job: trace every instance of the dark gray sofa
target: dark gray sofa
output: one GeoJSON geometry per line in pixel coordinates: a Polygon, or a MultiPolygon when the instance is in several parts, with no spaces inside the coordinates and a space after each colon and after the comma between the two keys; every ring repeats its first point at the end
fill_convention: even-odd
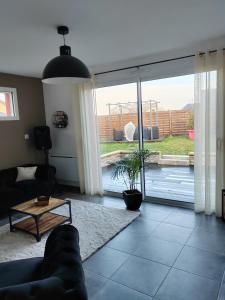
{"type": "MultiPolygon", "coordinates": [[[[27,180],[16,182],[17,174],[17,168],[11,168],[0,171],[0,215],[7,213],[8,209],[13,206],[32,199],[42,195],[50,195],[54,192],[56,180],[55,179],[56,170],[55,167],[47,165],[34,165],[38,167],[35,174],[35,180],[27,180]]],[[[26,166],[35,166],[30,164],[31,165],[23,165],[26,166]]]]}
{"type": "Polygon", "coordinates": [[[0,263],[0,300],[48,300],[52,299],[57,300],[87,300],[87,294],[85,285],[85,281],[80,254],[79,243],[79,235],[77,229],[71,225],[61,225],[53,230],[47,240],[45,249],[44,258],[36,258],[26,259],[9,262],[0,263]]]}

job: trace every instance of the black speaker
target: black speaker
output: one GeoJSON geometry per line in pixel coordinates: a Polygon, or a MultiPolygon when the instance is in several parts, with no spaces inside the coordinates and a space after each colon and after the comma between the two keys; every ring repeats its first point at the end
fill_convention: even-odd
{"type": "Polygon", "coordinates": [[[52,145],[50,133],[50,128],[47,126],[37,126],[39,127],[34,127],[33,131],[34,135],[34,142],[36,149],[41,150],[48,150],[52,148],[52,145]]]}

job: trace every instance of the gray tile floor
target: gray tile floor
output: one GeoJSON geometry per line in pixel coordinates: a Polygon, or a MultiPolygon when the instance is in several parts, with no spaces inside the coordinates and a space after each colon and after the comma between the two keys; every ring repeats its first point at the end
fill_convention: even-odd
{"type": "MultiPolygon", "coordinates": [[[[225,269],[225,224],[217,218],[196,214],[191,210],[155,204],[143,203],[140,217],[131,224],[86,261],[83,264],[85,272],[89,300],[148,300],[152,299],[163,300],[225,300],[225,278],[223,278],[225,269]]],[[[110,197],[88,197],[74,192],[64,193],[62,197],[89,201],[112,207],[124,208],[124,204],[121,199],[110,197]]],[[[8,220],[4,219],[0,223],[4,224],[8,220]]]]}
{"type": "MultiPolygon", "coordinates": [[[[89,300],[147,300],[151,299],[164,300],[220,300],[225,299],[225,281],[223,277],[225,269],[225,224],[220,220],[214,217],[207,217],[186,209],[147,203],[143,203],[141,210],[141,216],[84,263],[89,300]]],[[[107,206],[124,207],[122,200],[116,198],[104,197],[101,201],[99,198],[91,200],[107,206]]]]}

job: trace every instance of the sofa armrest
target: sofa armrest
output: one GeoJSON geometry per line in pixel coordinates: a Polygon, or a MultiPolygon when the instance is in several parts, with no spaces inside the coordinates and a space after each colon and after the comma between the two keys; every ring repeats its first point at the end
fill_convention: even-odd
{"type": "Polygon", "coordinates": [[[79,241],[79,235],[78,231],[74,226],[70,225],[62,225],[57,227],[52,231],[47,240],[46,244],[44,257],[43,262],[43,272],[42,276],[46,277],[55,276],[59,277],[63,281],[66,291],[67,299],[87,300],[87,293],[85,283],[85,278],[80,254],[79,241]]]}
{"type": "Polygon", "coordinates": [[[65,290],[63,286],[62,280],[56,277],[51,277],[49,278],[18,285],[11,286],[3,288],[0,288],[0,300],[20,300],[18,299],[25,300],[50,300],[48,299],[60,300],[65,299],[65,290]]]}

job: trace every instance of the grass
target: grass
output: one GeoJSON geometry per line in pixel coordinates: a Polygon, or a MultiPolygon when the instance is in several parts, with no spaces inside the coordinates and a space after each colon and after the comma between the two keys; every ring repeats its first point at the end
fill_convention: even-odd
{"type": "MultiPolygon", "coordinates": [[[[194,150],[194,141],[190,140],[188,137],[184,136],[168,136],[170,137],[166,137],[163,141],[159,142],[144,142],[145,149],[149,149],[151,151],[160,151],[162,155],[188,155],[189,152],[193,152],[194,150]]],[[[134,150],[138,149],[138,143],[134,142],[135,143],[123,142],[113,142],[111,143],[102,143],[100,144],[100,148],[101,154],[104,154],[119,150],[134,150]]]]}

